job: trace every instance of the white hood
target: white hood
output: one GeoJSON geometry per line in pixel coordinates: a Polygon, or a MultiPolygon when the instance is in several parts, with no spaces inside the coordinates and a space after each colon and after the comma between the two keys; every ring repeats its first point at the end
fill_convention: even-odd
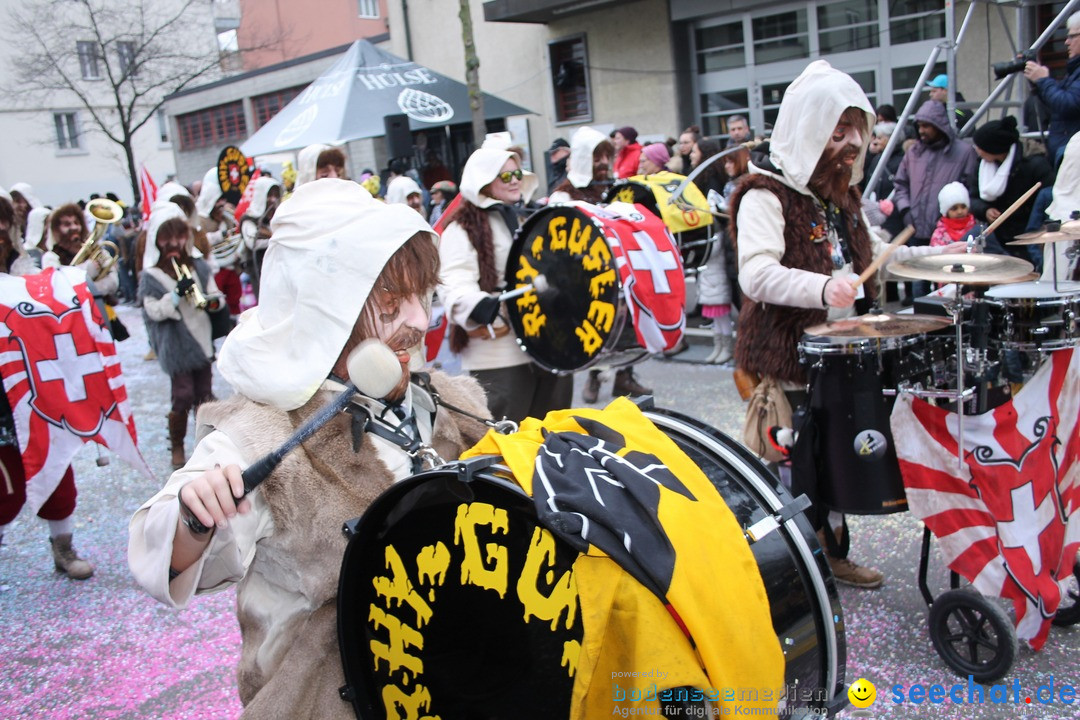
{"type": "Polygon", "coordinates": [[[849,75],[833,68],[823,59],[809,64],[803,72],[789,85],[784,95],[770,140],[770,160],[774,166],[782,170],[787,184],[800,192],[808,194],[807,186],[815,168],[832,135],[838,121],[845,110],[850,107],[860,108],[866,112],[866,126],[862,128],[864,140],[862,150],[853,167],[852,186],[860,181],[871,129],[876,119],[872,106],[861,88],[849,75]]]}
{"type": "Polygon", "coordinates": [[[43,204],[34,193],[32,186],[26,183],[19,182],[12,185],[9,191],[9,195],[14,192],[18,192],[27,202],[31,208],[36,208],[43,207],[43,204]]]}
{"type": "Polygon", "coordinates": [[[196,200],[196,210],[199,216],[205,218],[209,218],[217,201],[223,195],[218,179],[218,174],[217,165],[209,169],[204,175],[198,198],[196,200]]]}
{"type": "Polygon", "coordinates": [[[597,146],[602,142],[608,139],[606,135],[590,127],[585,126],[578,129],[571,138],[571,152],[569,157],[567,178],[575,188],[583,188],[589,185],[593,179],[593,154],[597,146]]]}
{"type": "Polygon", "coordinates": [[[222,347],[217,363],[222,375],[235,391],[251,399],[286,411],[304,405],[317,391],[339,357],[374,284],[389,258],[412,236],[423,231],[436,243],[438,238],[419,214],[407,206],[380,203],[358,184],[349,180],[326,179],[297,187],[287,202],[281,205],[271,223],[272,232],[262,269],[259,305],[244,313],[222,347]]]}
{"type": "Polygon", "coordinates": [[[301,150],[298,155],[297,166],[297,176],[293,189],[316,179],[317,163],[319,155],[326,150],[331,149],[331,146],[323,144],[314,144],[306,147],[301,150]]]}
{"type": "Polygon", "coordinates": [[[386,194],[386,202],[391,203],[407,204],[407,199],[409,195],[416,194],[422,194],[422,190],[417,182],[406,175],[395,177],[395,178],[388,183],[386,194]]]}
{"type": "MultiPolygon", "coordinates": [[[[1068,141],[1053,187],[1053,200],[1046,212],[1048,218],[1052,220],[1069,221],[1073,211],[1080,211],[1080,134],[1076,134],[1068,141]]],[[[1056,242],[1044,246],[1043,281],[1052,281],[1055,265],[1051,252],[1057,255],[1057,266],[1058,280],[1066,280],[1072,277],[1072,270],[1076,265],[1076,259],[1070,260],[1066,254],[1075,243],[1069,242],[1056,242]]]]}
{"type": "MultiPolygon", "coordinates": [[[[143,268],[148,268],[156,266],[160,257],[160,252],[157,246],[157,234],[162,225],[167,221],[174,218],[183,220],[189,223],[189,219],[178,205],[167,200],[160,200],[153,205],[147,227],[147,235],[144,249],[143,268]]],[[[189,229],[187,251],[190,256],[194,250],[193,237],[189,224],[189,229]]]]}
{"type": "MultiPolygon", "coordinates": [[[[509,151],[481,147],[470,156],[463,170],[460,192],[465,199],[481,208],[486,208],[500,203],[500,201],[481,193],[481,190],[492,182],[500,172],[504,164],[511,158],[518,159],[516,154],[509,151]]],[[[533,173],[525,171],[521,182],[522,196],[527,202],[538,186],[538,179],[533,173]]]]}
{"type": "MultiPolygon", "coordinates": [[[[27,250],[36,248],[46,229],[51,212],[48,208],[40,207],[31,209],[28,215],[26,235],[23,241],[27,250]]],[[[47,240],[48,247],[52,247],[52,242],[47,240]]]]}
{"type": "Polygon", "coordinates": [[[281,183],[274,178],[267,176],[261,176],[253,181],[253,189],[250,203],[245,214],[248,217],[260,218],[265,213],[267,205],[267,197],[271,188],[276,187],[281,188],[281,183]]]}

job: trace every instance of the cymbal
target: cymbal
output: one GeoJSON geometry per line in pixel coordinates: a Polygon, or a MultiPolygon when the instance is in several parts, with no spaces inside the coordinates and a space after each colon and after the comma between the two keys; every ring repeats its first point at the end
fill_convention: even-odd
{"type": "Polygon", "coordinates": [[[886,338],[929,333],[952,325],[951,318],[933,315],[879,313],[859,316],[832,321],[810,327],[805,330],[805,334],[812,336],[847,338],[886,338]]]}
{"type": "Polygon", "coordinates": [[[1003,255],[959,253],[915,256],[902,261],[894,261],[887,266],[888,271],[901,278],[946,283],[957,283],[967,285],[986,285],[1031,280],[1034,268],[1030,262],[1010,256],[1003,255]]]}
{"type": "Polygon", "coordinates": [[[1029,245],[1080,240],[1080,226],[1074,230],[1066,231],[1066,224],[1063,223],[1061,231],[1053,231],[1043,230],[1024,233],[1017,235],[1015,239],[1006,243],[1008,245],[1029,245]]]}

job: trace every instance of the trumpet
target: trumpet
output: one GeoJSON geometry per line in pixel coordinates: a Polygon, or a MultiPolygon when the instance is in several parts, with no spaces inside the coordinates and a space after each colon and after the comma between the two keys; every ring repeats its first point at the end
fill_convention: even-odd
{"type": "Polygon", "coordinates": [[[96,224],[90,236],[84,243],[71,262],[71,266],[77,266],[88,260],[93,260],[97,263],[99,270],[96,276],[91,280],[98,281],[109,273],[119,258],[119,248],[115,243],[102,239],[107,225],[114,224],[123,219],[124,211],[117,203],[106,198],[97,198],[87,202],[86,210],[95,218],[96,224]]]}
{"type": "Polygon", "coordinates": [[[177,280],[186,279],[192,279],[194,284],[191,287],[185,294],[189,301],[198,309],[204,309],[208,306],[208,301],[199,288],[197,280],[186,265],[181,265],[172,257],[172,262],[177,280]]]}

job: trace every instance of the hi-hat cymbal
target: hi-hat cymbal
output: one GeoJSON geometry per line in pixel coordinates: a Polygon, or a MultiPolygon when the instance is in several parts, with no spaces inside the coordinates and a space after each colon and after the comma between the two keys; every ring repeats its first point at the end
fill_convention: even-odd
{"type": "Polygon", "coordinates": [[[959,253],[916,256],[902,261],[895,261],[886,266],[889,272],[900,278],[945,283],[957,283],[967,285],[989,285],[1001,283],[1018,282],[1033,279],[1033,265],[1028,261],[1005,255],[959,253]]]}
{"type": "Polygon", "coordinates": [[[810,327],[805,330],[805,334],[812,336],[846,338],[886,338],[928,333],[950,326],[952,322],[950,318],[933,315],[880,313],[864,315],[832,321],[810,327]]]}
{"type": "Polygon", "coordinates": [[[1063,223],[1059,231],[1042,230],[1019,234],[1014,240],[1006,243],[1008,245],[1029,245],[1080,240],[1080,224],[1075,222],[1063,223]]]}

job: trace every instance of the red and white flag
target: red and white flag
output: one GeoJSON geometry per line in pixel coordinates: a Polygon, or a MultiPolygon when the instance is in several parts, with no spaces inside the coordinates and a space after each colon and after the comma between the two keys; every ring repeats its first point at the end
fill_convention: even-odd
{"type": "Polygon", "coordinates": [[[261,170],[257,167],[247,184],[243,193],[239,201],[236,206],[234,216],[237,222],[241,222],[247,211],[252,201],[255,187],[255,180],[261,176],[261,170]]]}
{"type": "Polygon", "coordinates": [[[140,189],[142,218],[144,223],[148,221],[152,207],[156,199],[158,188],[155,182],[146,167],[142,165],[140,173],[140,189]]]}
{"type": "Polygon", "coordinates": [[[14,419],[27,482],[25,510],[34,514],[55,490],[76,452],[85,442],[94,441],[110,449],[134,467],[153,477],[136,444],[136,431],[115,346],[87,286],[85,273],[78,268],[62,267],[27,276],[0,275],[0,372],[14,419]]]}
{"type": "Polygon", "coordinates": [[[685,309],[685,281],[681,255],[675,241],[661,219],[641,205],[616,202],[605,206],[606,216],[621,219],[628,222],[614,224],[615,233],[608,231],[607,236],[611,245],[627,305],[639,343],[651,353],[658,353],[676,347],[683,336],[686,322],[685,309]]]}
{"type": "Polygon", "coordinates": [[[1015,608],[1017,635],[1038,651],[1046,639],[1062,593],[1057,578],[1070,578],[1080,545],[1080,438],[1077,425],[1080,414],[1080,355],[1071,350],[1056,351],[1010,402],[980,416],[965,416],[963,428],[964,462],[960,467],[957,454],[957,415],[906,395],[898,398],[890,421],[910,508],[934,533],[947,566],[969,580],[981,594],[1012,599],[1015,608]]]}

